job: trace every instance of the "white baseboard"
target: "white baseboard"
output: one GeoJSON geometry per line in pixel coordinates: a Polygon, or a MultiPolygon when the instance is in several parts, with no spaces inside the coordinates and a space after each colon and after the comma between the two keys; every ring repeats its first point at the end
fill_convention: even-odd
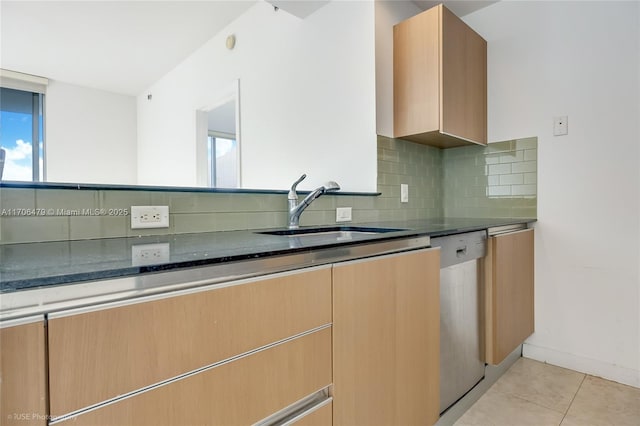
{"type": "Polygon", "coordinates": [[[636,370],[629,368],[610,364],[605,362],[555,350],[526,343],[523,344],[523,357],[584,373],[638,388],[640,388],[640,370],[636,370]]]}

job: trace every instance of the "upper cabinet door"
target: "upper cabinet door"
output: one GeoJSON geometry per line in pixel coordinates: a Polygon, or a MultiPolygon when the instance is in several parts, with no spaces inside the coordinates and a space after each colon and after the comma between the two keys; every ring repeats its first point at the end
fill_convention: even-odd
{"type": "Polygon", "coordinates": [[[395,137],[443,148],[453,147],[472,143],[487,144],[487,78],[486,41],[445,7],[439,5],[394,26],[394,129],[395,137]]]}
{"type": "Polygon", "coordinates": [[[445,7],[441,6],[442,14],[442,35],[441,39],[442,47],[441,53],[442,61],[442,79],[441,83],[442,101],[441,128],[443,133],[483,144],[487,144],[487,45],[485,40],[445,7]]]}

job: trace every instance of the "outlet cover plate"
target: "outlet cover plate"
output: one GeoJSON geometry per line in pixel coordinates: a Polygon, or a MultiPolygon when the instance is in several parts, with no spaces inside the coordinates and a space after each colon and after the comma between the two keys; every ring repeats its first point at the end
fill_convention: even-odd
{"type": "Polygon", "coordinates": [[[352,220],[352,207],[343,207],[339,208],[336,208],[336,222],[347,222],[352,220]]]}
{"type": "Polygon", "coordinates": [[[170,243],[158,243],[154,244],[147,244],[131,245],[132,256],[132,266],[141,266],[154,264],[167,263],[170,259],[170,243]]]}
{"type": "Polygon", "coordinates": [[[169,206],[131,206],[131,229],[160,228],[169,228],[169,206]]]}

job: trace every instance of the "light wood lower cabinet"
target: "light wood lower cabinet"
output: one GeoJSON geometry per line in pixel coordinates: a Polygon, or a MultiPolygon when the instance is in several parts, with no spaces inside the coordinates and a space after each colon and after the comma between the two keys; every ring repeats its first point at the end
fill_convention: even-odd
{"type": "Polygon", "coordinates": [[[31,323],[0,328],[0,425],[47,425],[46,399],[45,344],[45,331],[44,320],[31,323]]]}
{"type": "Polygon", "coordinates": [[[534,233],[533,229],[526,230],[495,236],[488,239],[487,255],[484,266],[485,270],[486,362],[490,364],[498,364],[529,336],[534,332],[534,233]]]}
{"type": "MultiPolygon", "coordinates": [[[[11,329],[2,329],[2,410],[45,411],[45,346],[48,342],[50,413],[62,424],[87,425],[174,425],[178,424],[249,425],[269,417],[331,385],[333,401],[294,422],[298,426],[357,425],[405,426],[434,424],[438,418],[439,396],[439,249],[423,249],[285,273],[180,293],[87,312],[72,311],[50,315],[46,334],[43,324],[30,324],[27,337],[10,337],[11,329]],[[3,393],[9,380],[28,382],[30,396],[42,395],[38,406],[21,407],[3,393]],[[5,357],[5,347],[35,347],[25,359],[5,357]],[[28,376],[16,376],[6,372],[29,367],[28,376]]],[[[16,398],[28,400],[18,392],[16,398]]]]}
{"type": "MultiPolygon", "coordinates": [[[[219,425],[232,426],[250,425],[331,384],[331,328],[326,328],[176,381],[79,415],[61,423],[76,426],[87,425],[152,426],[169,425],[219,425]]],[[[305,423],[301,420],[300,425],[321,423],[305,423]]]]}
{"type": "MultiPolygon", "coordinates": [[[[234,285],[118,307],[79,314],[49,318],[50,413],[60,416],[157,383],[327,324],[331,324],[331,267],[327,266],[258,279],[234,285]]],[[[190,385],[178,384],[158,390],[160,406],[148,409],[144,402],[124,403],[113,407],[123,407],[122,420],[154,424],[146,416],[156,419],[152,411],[156,409],[168,415],[183,403],[190,408],[189,401],[203,391],[207,399],[196,399],[206,405],[224,393],[219,388],[214,399],[208,384],[194,378],[190,385]],[[166,395],[167,389],[175,389],[173,397],[166,395]]],[[[295,375],[272,377],[275,371],[263,378],[277,388],[299,379],[295,375]]],[[[293,370],[298,362],[297,355],[284,353],[293,370]]],[[[188,423],[186,419],[172,417],[174,425],[188,423]]],[[[146,401],[154,391],[139,397],[134,401],[146,401]]],[[[296,370],[296,374],[310,375],[316,373],[296,370]]],[[[229,367],[240,376],[246,375],[242,371],[229,367]]],[[[100,412],[115,413],[115,408],[100,412]]],[[[121,419],[105,413],[106,418],[121,419]]],[[[174,412],[188,415],[183,409],[174,412]]],[[[247,387],[244,391],[252,393],[247,381],[247,387]]],[[[285,369],[278,373],[291,374],[285,369]]]]}
{"type": "Polygon", "coordinates": [[[430,425],[437,421],[439,413],[439,249],[429,249],[336,264],[333,269],[333,303],[334,407],[333,420],[335,425],[391,426],[430,425]]]}

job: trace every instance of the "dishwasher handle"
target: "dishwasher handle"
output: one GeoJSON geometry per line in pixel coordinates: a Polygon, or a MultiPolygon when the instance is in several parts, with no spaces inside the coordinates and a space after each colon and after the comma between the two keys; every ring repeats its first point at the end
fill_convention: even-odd
{"type": "Polygon", "coordinates": [[[434,247],[441,247],[441,252],[440,265],[441,269],[454,265],[481,258],[485,256],[486,252],[486,231],[476,231],[472,232],[452,235],[434,238],[431,239],[431,245],[434,247]]]}

